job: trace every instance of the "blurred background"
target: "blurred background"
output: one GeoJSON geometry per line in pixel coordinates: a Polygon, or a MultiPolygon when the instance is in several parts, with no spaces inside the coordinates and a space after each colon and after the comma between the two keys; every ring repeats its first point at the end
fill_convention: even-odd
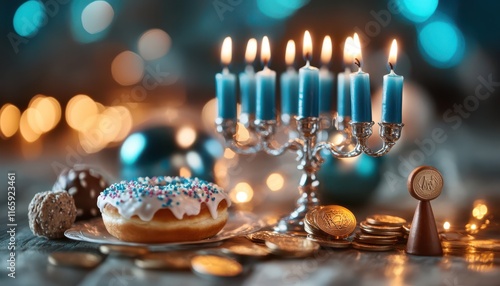
{"type": "MultiPolygon", "coordinates": [[[[197,1],[149,0],[143,1],[31,0],[27,1],[2,1],[0,11],[1,32],[0,103],[0,158],[2,174],[13,171],[17,172],[18,196],[24,210],[34,193],[50,189],[60,171],[75,164],[87,164],[99,170],[112,181],[143,175],[175,175],[196,176],[217,182],[228,190],[237,208],[257,211],[274,210],[291,211],[298,194],[296,187],[300,175],[292,153],[276,158],[265,155],[242,156],[224,148],[214,130],[215,106],[215,74],[220,71],[220,47],[225,36],[233,37],[233,58],[230,71],[237,74],[245,69],[244,55],[247,39],[269,36],[272,52],[270,67],[280,74],[285,71],[285,45],[292,38],[298,47],[294,67],[298,70],[304,63],[302,56],[302,35],[307,28],[313,37],[313,65],[319,66],[320,47],[324,36],[331,35],[333,42],[333,58],[329,68],[334,74],[343,71],[342,53],[344,40],[355,32],[359,34],[363,48],[364,70],[370,73],[374,119],[379,122],[382,76],[388,72],[386,63],[391,41],[396,37],[399,47],[398,63],[395,71],[405,77],[402,139],[390,154],[380,159],[362,157],[346,160],[327,160],[320,173],[321,193],[325,203],[337,203],[356,208],[362,213],[367,209],[411,216],[417,202],[407,194],[406,178],[414,167],[426,164],[433,165],[443,173],[445,185],[442,195],[432,203],[439,222],[463,223],[473,217],[483,223],[489,222],[499,200],[500,138],[497,124],[500,120],[498,90],[500,86],[499,60],[500,40],[498,36],[500,1],[379,0],[326,1],[312,0],[223,0],[197,1]]],[[[248,131],[241,127],[237,137],[242,141],[248,140],[248,131]]],[[[256,59],[253,67],[259,71],[263,65],[256,59]]],[[[375,130],[372,145],[380,144],[375,130]]]]}

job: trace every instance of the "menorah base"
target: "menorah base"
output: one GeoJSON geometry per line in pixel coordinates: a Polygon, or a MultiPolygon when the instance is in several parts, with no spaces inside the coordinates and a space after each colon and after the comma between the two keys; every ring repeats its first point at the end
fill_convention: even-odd
{"type": "Polygon", "coordinates": [[[282,217],[274,227],[274,231],[279,232],[305,232],[304,227],[304,218],[308,210],[304,208],[302,211],[298,212],[297,210],[295,211],[289,215],[282,217]]]}

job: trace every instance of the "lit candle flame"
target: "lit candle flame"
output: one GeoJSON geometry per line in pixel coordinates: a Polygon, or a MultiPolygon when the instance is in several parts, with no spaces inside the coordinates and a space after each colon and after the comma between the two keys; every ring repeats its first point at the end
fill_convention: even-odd
{"type": "Polygon", "coordinates": [[[396,65],[397,57],[397,53],[398,51],[397,42],[395,38],[392,43],[389,55],[388,63],[392,71],[394,68],[395,63],[396,65]]]}
{"type": "Polygon", "coordinates": [[[294,62],[296,50],[294,41],[293,40],[289,40],[287,43],[285,57],[285,61],[287,66],[292,66],[294,62]]]}
{"type": "Polygon", "coordinates": [[[352,53],[354,60],[355,63],[359,68],[361,71],[362,56],[360,39],[357,33],[355,33],[353,39],[353,44],[354,42],[353,49],[353,53],[352,53]]]}
{"type": "Polygon", "coordinates": [[[228,66],[230,64],[232,56],[232,41],[231,37],[226,37],[223,42],[221,52],[221,61],[224,66],[228,66]]]}
{"type": "Polygon", "coordinates": [[[248,41],[246,49],[245,58],[247,64],[251,64],[255,60],[257,52],[257,40],[254,38],[252,38],[248,41]]]}
{"type": "Polygon", "coordinates": [[[352,37],[347,37],[344,46],[344,54],[343,52],[344,65],[347,66],[351,65],[353,61],[353,54],[354,46],[354,42],[352,37]]]}
{"type": "Polygon", "coordinates": [[[264,66],[267,66],[269,62],[271,56],[269,40],[267,36],[264,36],[262,41],[261,48],[261,60],[264,66]]]}
{"type": "Polygon", "coordinates": [[[303,45],[303,55],[306,61],[309,62],[312,58],[312,40],[309,31],[306,30],[304,34],[303,45]]]}
{"type": "Polygon", "coordinates": [[[327,65],[330,61],[332,56],[332,41],[330,37],[331,36],[325,36],[324,40],[323,41],[321,53],[321,61],[323,65],[327,65]]]}

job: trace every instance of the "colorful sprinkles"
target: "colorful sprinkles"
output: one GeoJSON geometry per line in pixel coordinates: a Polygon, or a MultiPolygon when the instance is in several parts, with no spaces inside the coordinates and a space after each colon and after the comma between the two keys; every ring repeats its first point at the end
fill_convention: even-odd
{"type": "Polygon", "coordinates": [[[197,178],[191,179],[192,178],[177,177],[161,176],[159,177],[141,177],[136,180],[124,181],[113,184],[101,192],[99,199],[102,200],[111,199],[117,207],[124,202],[124,199],[134,200],[138,202],[142,202],[144,198],[154,198],[161,202],[161,208],[167,208],[174,206],[179,206],[187,200],[195,200],[200,203],[204,202],[215,201],[215,196],[220,195],[226,196],[223,190],[215,184],[197,178]]]}

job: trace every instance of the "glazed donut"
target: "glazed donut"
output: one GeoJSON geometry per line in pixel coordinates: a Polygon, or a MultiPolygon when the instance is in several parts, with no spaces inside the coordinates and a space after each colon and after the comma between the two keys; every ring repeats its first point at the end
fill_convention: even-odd
{"type": "Polygon", "coordinates": [[[97,205],[101,212],[104,224],[109,233],[120,240],[132,242],[149,243],[159,243],[193,241],[201,240],[215,235],[223,228],[227,221],[228,217],[227,209],[230,205],[230,200],[226,193],[215,184],[195,178],[171,177],[164,177],[140,178],[130,181],[124,181],[113,184],[100,193],[97,205]]]}

